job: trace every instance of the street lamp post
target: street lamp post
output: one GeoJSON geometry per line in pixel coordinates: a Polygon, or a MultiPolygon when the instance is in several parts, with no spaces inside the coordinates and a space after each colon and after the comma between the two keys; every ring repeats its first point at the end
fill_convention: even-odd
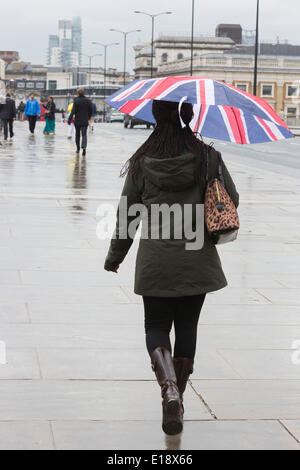
{"type": "Polygon", "coordinates": [[[256,20],[256,30],[255,45],[255,49],[254,68],[254,80],[253,93],[256,97],[257,93],[257,72],[258,56],[259,36],[259,0],[257,0],[256,20]]]}
{"type": "Polygon", "coordinates": [[[151,18],[152,22],[152,27],[151,46],[151,70],[150,75],[152,79],[153,75],[153,66],[154,48],[154,26],[155,18],[162,15],[168,15],[173,13],[170,11],[168,11],[156,14],[150,14],[146,12],[142,11],[134,11],[134,13],[141,14],[143,14],[151,18]]]}
{"type": "Polygon", "coordinates": [[[134,32],[138,32],[142,31],[140,29],[128,31],[124,31],[112,28],[111,27],[110,31],[118,32],[122,34],[123,34],[124,40],[124,68],[123,83],[124,87],[126,83],[126,61],[127,43],[127,35],[134,32]]]}
{"type": "Polygon", "coordinates": [[[66,109],[67,109],[69,102],[70,91],[71,83],[71,73],[72,72],[68,71],[68,75],[66,79],[66,89],[67,87],[66,96],[66,109]]]}
{"type": "MultiPolygon", "coordinates": [[[[106,97],[106,79],[107,61],[107,48],[111,46],[118,45],[120,44],[116,42],[116,43],[103,44],[99,42],[95,42],[95,41],[91,43],[93,44],[102,46],[104,49],[104,100],[106,97]]],[[[106,114],[106,105],[104,105],[104,120],[105,122],[106,114]]]]}
{"type": "Polygon", "coordinates": [[[88,57],[89,61],[89,97],[90,95],[91,78],[91,70],[92,58],[96,57],[97,56],[102,56],[102,54],[98,54],[90,55],[82,53],[79,54],[86,57],[88,57]]]}
{"type": "Polygon", "coordinates": [[[192,0],[192,16],[191,33],[191,52],[190,69],[190,75],[193,76],[193,60],[194,42],[194,16],[195,4],[194,0],[192,0]]]}

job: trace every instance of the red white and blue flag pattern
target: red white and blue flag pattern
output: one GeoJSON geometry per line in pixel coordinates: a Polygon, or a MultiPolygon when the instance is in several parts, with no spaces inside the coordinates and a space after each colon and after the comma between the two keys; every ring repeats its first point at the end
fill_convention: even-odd
{"type": "Polygon", "coordinates": [[[137,80],[126,86],[106,99],[106,103],[122,112],[149,122],[156,123],[152,113],[152,100],[162,100],[180,103],[183,98],[194,106],[194,118],[190,126],[194,132],[198,132],[205,137],[243,144],[261,143],[294,137],[285,123],[268,103],[262,99],[225,83],[203,77],[166,77],[150,79],[137,80]]]}

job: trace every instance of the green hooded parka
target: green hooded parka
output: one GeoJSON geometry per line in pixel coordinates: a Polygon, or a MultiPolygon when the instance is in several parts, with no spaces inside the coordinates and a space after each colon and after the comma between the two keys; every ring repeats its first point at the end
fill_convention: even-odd
{"type": "MultiPolygon", "coordinates": [[[[174,238],[172,231],[169,239],[141,238],[136,259],[135,286],[135,293],[143,296],[170,297],[192,296],[219,290],[227,285],[217,250],[204,226],[204,243],[202,249],[192,250],[187,250],[184,236],[180,239],[174,238]]],[[[148,211],[148,222],[151,222],[151,206],[157,204],[167,204],[171,206],[178,203],[182,208],[186,204],[191,204],[194,209],[197,204],[203,204],[203,197],[200,192],[199,185],[196,181],[196,157],[189,152],[176,157],[170,158],[163,158],[145,157],[142,163],[142,167],[135,180],[128,173],[121,196],[127,196],[127,203],[129,208],[132,204],[143,204],[148,211]]],[[[123,261],[133,242],[133,238],[120,239],[119,236],[124,228],[120,226],[120,219],[118,214],[115,236],[111,241],[110,248],[105,263],[105,269],[109,271],[115,270],[123,261]]],[[[223,172],[225,187],[236,207],[238,206],[239,198],[235,185],[223,161],[223,172]]],[[[217,175],[218,160],[217,153],[214,149],[210,147],[208,167],[209,180],[217,175]]],[[[137,216],[127,216],[128,226],[137,216]]]]}

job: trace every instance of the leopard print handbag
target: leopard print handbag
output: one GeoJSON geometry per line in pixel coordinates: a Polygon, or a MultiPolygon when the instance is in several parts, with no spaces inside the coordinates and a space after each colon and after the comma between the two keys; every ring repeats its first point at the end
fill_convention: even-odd
{"type": "Polygon", "coordinates": [[[204,200],[204,206],[205,222],[208,233],[215,244],[222,244],[233,241],[237,238],[238,231],[240,226],[238,213],[236,208],[225,188],[222,167],[222,158],[220,153],[218,152],[219,163],[218,164],[218,176],[210,180],[209,181],[208,166],[209,156],[207,151],[207,173],[206,177],[207,183],[204,200]]]}

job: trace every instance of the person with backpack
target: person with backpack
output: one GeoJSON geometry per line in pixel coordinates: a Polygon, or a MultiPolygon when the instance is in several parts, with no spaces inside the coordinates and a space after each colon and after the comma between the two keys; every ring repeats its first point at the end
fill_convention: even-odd
{"type": "Polygon", "coordinates": [[[70,126],[75,115],[75,126],[76,134],[75,138],[76,144],[76,153],[79,154],[80,152],[80,143],[83,150],[82,155],[84,156],[86,155],[87,141],[87,130],[90,119],[92,115],[92,103],[90,99],[85,96],[85,92],[83,88],[79,88],[77,91],[78,97],[74,100],[74,104],[72,110],[68,119],[68,123],[70,126]]]}
{"type": "Polygon", "coordinates": [[[18,120],[23,121],[24,117],[25,105],[23,101],[21,101],[18,106],[17,110],[18,114],[18,120]]]}

